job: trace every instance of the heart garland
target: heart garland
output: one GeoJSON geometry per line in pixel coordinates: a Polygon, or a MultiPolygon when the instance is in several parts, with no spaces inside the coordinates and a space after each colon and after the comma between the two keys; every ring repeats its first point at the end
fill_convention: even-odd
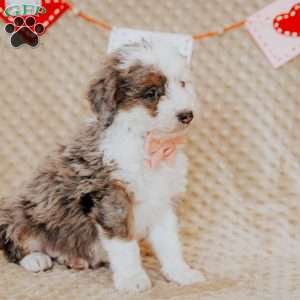
{"type": "Polygon", "coordinates": [[[292,7],[288,13],[283,13],[275,17],[273,21],[273,26],[274,28],[277,32],[286,36],[295,37],[300,37],[300,3],[298,3],[292,7]]]}
{"type": "MultiPolygon", "coordinates": [[[[41,0],[40,3],[41,3],[41,7],[43,7],[45,12],[43,13],[38,13],[38,14],[34,16],[36,22],[42,24],[44,27],[45,31],[59,19],[65,12],[71,8],[71,5],[63,0],[41,0]]],[[[14,16],[7,16],[5,13],[6,5],[6,1],[4,0],[0,0],[0,17],[5,23],[9,23],[13,22],[14,18],[14,16]]]]}

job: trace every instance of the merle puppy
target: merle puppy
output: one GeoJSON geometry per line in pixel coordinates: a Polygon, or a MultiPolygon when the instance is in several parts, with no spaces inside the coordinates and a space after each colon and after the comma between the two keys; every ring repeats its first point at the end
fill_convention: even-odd
{"type": "Polygon", "coordinates": [[[24,188],[2,204],[0,211],[0,246],[10,261],[18,263],[27,270],[38,272],[51,268],[54,260],[73,268],[79,269],[97,266],[106,259],[110,262],[115,286],[119,290],[140,291],[150,287],[151,283],[141,263],[138,240],[148,238],[161,264],[162,271],[166,278],[181,284],[190,284],[204,280],[202,274],[198,271],[191,269],[184,261],[177,232],[177,219],[174,208],[178,195],[185,191],[187,166],[187,160],[183,150],[183,139],[197,109],[197,102],[193,86],[190,70],[185,58],[173,47],[165,44],[141,43],[126,46],[105,58],[101,71],[89,88],[88,99],[96,118],[83,125],[81,131],[76,134],[70,142],[60,146],[47,159],[36,172],[32,179],[24,188]]]}

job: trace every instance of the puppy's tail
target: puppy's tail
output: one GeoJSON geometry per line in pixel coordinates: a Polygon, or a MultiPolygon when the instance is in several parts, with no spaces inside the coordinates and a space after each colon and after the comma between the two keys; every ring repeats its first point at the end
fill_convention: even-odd
{"type": "Polygon", "coordinates": [[[8,211],[5,209],[0,208],[0,249],[4,249],[7,242],[8,234],[8,229],[10,222],[11,224],[10,219],[8,211]]]}
{"type": "Polygon", "coordinates": [[[0,250],[4,249],[6,242],[7,230],[8,226],[7,224],[4,224],[0,225],[0,250]]]}
{"type": "Polygon", "coordinates": [[[11,262],[18,263],[23,256],[23,252],[21,248],[17,245],[11,235],[11,228],[13,223],[13,219],[9,209],[4,209],[0,208],[0,250],[4,250],[4,254],[9,261],[11,262]]]}

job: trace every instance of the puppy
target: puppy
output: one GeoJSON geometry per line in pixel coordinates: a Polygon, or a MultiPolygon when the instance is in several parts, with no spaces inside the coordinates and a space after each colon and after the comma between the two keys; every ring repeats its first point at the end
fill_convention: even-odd
{"type": "Polygon", "coordinates": [[[115,287],[119,290],[130,291],[143,291],[151,286],[150,279],[142,266],[138,242],[142,239],[148,239],[161,264],[162,272],[167,279],[183,285],[195,283],[204,280],[201,273],[190,268],[184,260],[177,231],[177,220],[174,209],[178,195],[185,191],[187,167],[187,160],[182,148],[185,133],[197,109],[197,101],[193,86],[190,70],[185,59],[176,48],[163,43],[144,43],[127,45],[107,57],[97,78],[91,85],[87,97],[96,116],[95,120],[89,121],[71,141],[62,145],[49,157],[24,188],[2,204],[0,211],[0,245],[9,260],[19,264],[29,271],[38,272],[51,268],[54,260],[76,269],[95,268],[108,258],[112,270],[115,287]]]}

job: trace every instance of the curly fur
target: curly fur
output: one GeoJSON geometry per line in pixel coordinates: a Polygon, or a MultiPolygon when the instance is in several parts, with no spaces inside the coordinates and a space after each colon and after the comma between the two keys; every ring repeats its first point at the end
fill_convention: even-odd
{"type": "Polygon", "coordinates": [[[101,124],[95,121],[88,124],[69,146],[60,146],[52,158],[48,158],[45,163],[22,192],[0,209],[1,246],[10,260],[16,262],[28,253],[34,250],[44,251],[49,254],[66,255],[72,257],[81,257],[91,262],[93,261],[92,245],[99,240],[98,231],[95,224],[100,224],[109,236],[119,236],[125,238],[129,235],[128,213],[130,204],[130,197],[117,181],[110,179],[111,167],[103,164],[101,154],[97,149],[97,144],[102,131],[101,124]],[[30,249],[29,240],[40,240],[41,249],[30,249]]]}
{"type": "Polygon", "coordinates": [[[140,44],[128,46],[107,57],[103,63],[101,71],[91,85],[87,96],[96,117],[83,126],[80,132],[50,155],[36,172],[24,189],[7,199],[0,209],[0,245],[9,260],[20,264],[27,269],[33,271],[45,270],[51,267],[51,258],[74,268],[97,267],[108,256],[114,275],[115,286],[122,290],[142,290],[152,285],[141,265],[137,241],[146,237],[150,241],[161,263],[163,272],[167,278],[182,284],[188,284],[201,280],[201,274],[191,269],[184,261],[177,232],[177,221],[174,209],[174,199],[185,190],[187,166],[187,160],[181,148],[176,152],[176,158],[172,167],[164,163],[156,170],[149,170],[144,166],[145,153],[144,149],[145,139],[149,132],[155,132],[160,135],[171,135],[179,131],[184,132],[188,124],[180,121],[179,115],[186,112],[195,112],[196,102],[189,69],[184,59],[176,49],[167,45],[140,44]]]}

